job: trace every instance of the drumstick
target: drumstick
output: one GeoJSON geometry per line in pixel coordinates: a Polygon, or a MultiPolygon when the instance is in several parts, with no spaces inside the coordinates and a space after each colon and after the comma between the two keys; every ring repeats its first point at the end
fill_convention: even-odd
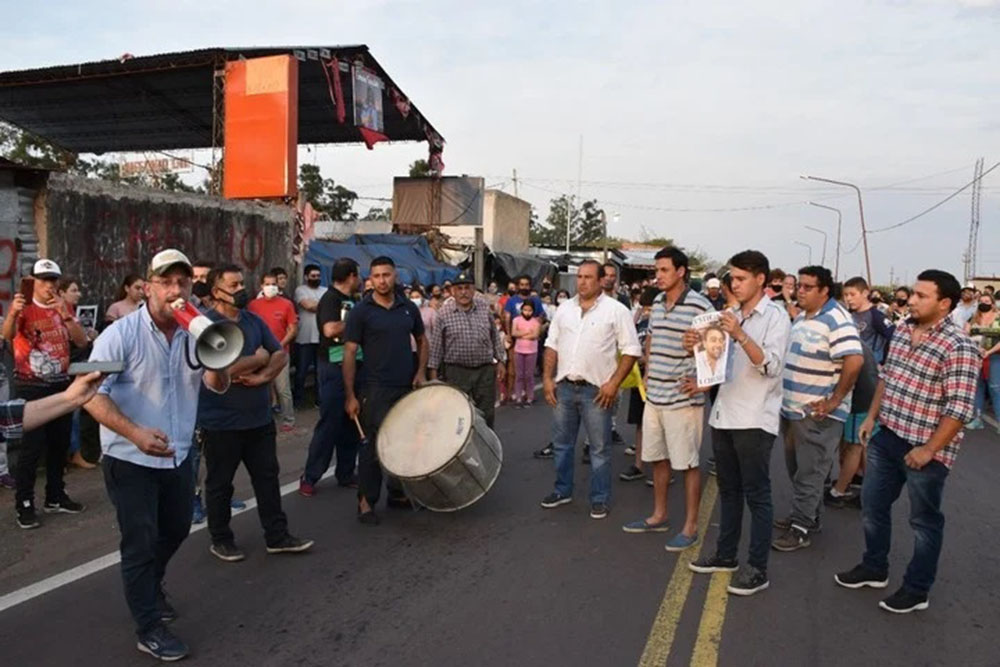
{"type": "Polygon", "coordinates": [[[357,416],[354,416],[353,419],[359,433],[361,440],[366,440],[366,436],[360,423],[357,416]]]}

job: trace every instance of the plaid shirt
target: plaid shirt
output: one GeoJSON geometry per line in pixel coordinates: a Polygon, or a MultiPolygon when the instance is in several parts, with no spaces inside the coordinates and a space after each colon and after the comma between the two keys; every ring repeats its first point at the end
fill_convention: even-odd
{"type": "Polygon", "coordinates": [[[22,426],[25,401],[21,399],[0,402],[0,440],[15,440],[22,438],[22,426]]]}
{"type": "Polygon", "coordinates": [[[502,363],[506,361],[506,354],[502,340],[496,329],[488,303],[484,299],[474,298],[471,309],[465,311],[452,301],[443,305],[439,311],[431,336],[428,368],[437,369],[442,363],[468,367],[477,367],[492,363],[494,359],[502,363]]]}
{"type": "MultiPolygon", "coordinates": [[[[898,323],[882,373],[885,388],[878,415],[879,422],[913,446],[921,446],[929,440],[943,417],[950,417],[965,424],[974,417],[974,399],[981,366],[981,355],[974,342],[955,325],[950,317],[946,317],[925,335],[917,347],[911,346],[911,334],[915,325],[909,320],[898,323]]],[[[961,429],[952,442],[933,457],[949,468],[954,464],[963,436],[961,429]]]]}

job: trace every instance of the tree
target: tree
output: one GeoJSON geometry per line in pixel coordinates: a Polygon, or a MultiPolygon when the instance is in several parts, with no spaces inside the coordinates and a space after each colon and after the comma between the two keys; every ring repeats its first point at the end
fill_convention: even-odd
{"type": "Polygon", "coordinates": [[[537,245],[565,245],[567,236],[567,225],[570,224],[570,245],[598,245],[604,235],[603,210],[598,207],[596,200],[585,201],[581,207],[575,207],[570,197],[563,195],[551,201],[549,213],[544,224],[540,222],[533,216],[529,228],[530,242],[537,245]]]}
{"type": "Polygon", "coordinates": [[[392,211],[391,207],[384,208],[378,207],[370,207],[368,211],[361,220],[374,221],[386,221],[391,220],[392,211]]]}
{"type": "Polygon", "coordinates": [[[409,176],[414,178],[417,177],[429,177],[434,175],[427,160],[419,159],[409,165],[409,176]]]}
{"type": "Polygon", "coordinates": [[[57,170],[69,169],[77,160],[76,154],[58,147],[42,138],[30,134],[14,126],[0,122],[0,155],[12,161],[26,166],[57,170]]]}
{"type": "Polygon", "coordinates": [[[324,213],[334,220],[358,220],[358,214],[352,210],[357,198],[357,194],[341,185],[336,184],[333,179],[323,179],[318,166],[313,164],[302,164],[300,168],[299,181],[300,191],[317,212],[324,213]]]}

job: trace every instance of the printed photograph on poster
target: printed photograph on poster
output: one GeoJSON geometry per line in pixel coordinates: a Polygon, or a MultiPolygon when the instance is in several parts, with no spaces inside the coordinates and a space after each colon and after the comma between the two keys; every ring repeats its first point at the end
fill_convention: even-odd
{"type": "Polygon", "coordinates": [[[92,329],[96,328],[97,315],[98,305],[87,305],[85,306],[77,306],[76,313],[81,326],[85,329],[92,329]]]}
{"type": "Polygon", "coordinates": [[[383,93],[384,85],[381,79],[371,72],[361,67],[355,66],[353,70],[354,122],[356,126],[365,128],[382,133],[384,129],[383,102],[383,93]]]}
{"type": "Polygon", "coordinates": [[[712,386],[724,383],[727,379],[729,357],[731,345],[731,338],[720,326],[721,313],[714,312],[697,316],[693,321],[693,328],[699,332],[701,340],[694,348],[695,361],[698,386],[703,387],[712,386]]]}

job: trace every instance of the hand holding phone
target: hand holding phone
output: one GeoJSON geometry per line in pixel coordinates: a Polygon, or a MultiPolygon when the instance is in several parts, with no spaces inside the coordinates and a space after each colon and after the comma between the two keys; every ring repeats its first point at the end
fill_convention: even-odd
{"type": "Polygon", "coordinates": [[[26,303],[30,303],[33,299],[34,281],[34,277],[26,276],[21,279],[19,291],[24,297],[26,303]]]}
{"type": "Polygon", "coordinates": [[[83,375],[95,372],[100,373],[103,375],[114,374],[123,372],[125,368],[125,361],[98,361],[76,362],[70,364],[68,370],[68,374],[73,375],[83,375]]]}

